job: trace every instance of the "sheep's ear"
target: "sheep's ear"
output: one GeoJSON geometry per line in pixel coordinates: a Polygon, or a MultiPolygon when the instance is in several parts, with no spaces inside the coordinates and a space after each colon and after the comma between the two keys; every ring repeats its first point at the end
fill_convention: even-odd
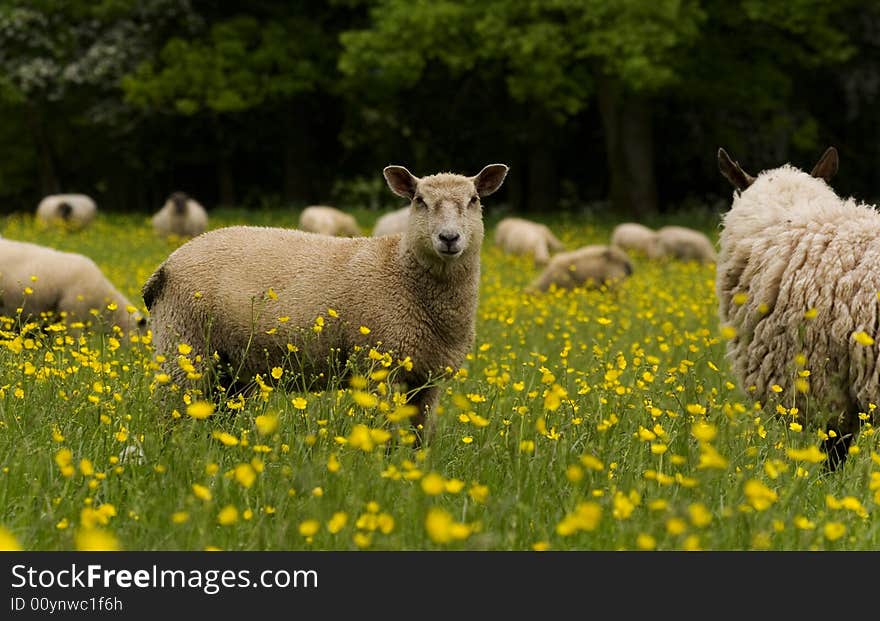
{"type": "Polygon", "coordinates": [[[835,147],[832,146],[827,149],[812,170],[810,174],[814,177],[823,179],[828,184],[838,170],[838,153],[835,147]]]}
{"type": "Polygon", "coordinates": [[[502,184],[508,171],[508,166],[501,164],[491,164],[484,167],[476,176],[472,177],[477,193],[481,198],[493,194],[502,184]]]}
{"type": "Polygon", "coordinates": [[[743,171],[737,162],[733,161],[723,148],[719,148],[718,153],[718,162],[719,170],[731,183],[736,189],[741,191],[749,187],[755,181],[754,177],[743,171]]]}
{"type": "Polygon", "coordinates": [[[417,185],[419,179],[411,174],[406,168],[401,166],[392,165],[387,167],[383,170],[383,174],[391,190],[399,196],[412,200],[415,194],[417,185]]]}

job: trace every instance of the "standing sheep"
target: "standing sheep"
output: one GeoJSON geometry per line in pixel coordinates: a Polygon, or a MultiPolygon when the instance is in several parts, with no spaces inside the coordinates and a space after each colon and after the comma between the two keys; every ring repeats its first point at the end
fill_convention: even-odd
{"type": "Polygon", "coordinates": [[[142,296],[150,312],[156,352],[175,362],[167,366],[176,386],[185,386],[186,374],[178,363],[178,343],[190,345],[193,361],[219,360],[220,366],[235,369],[230,381],[247,381],[289,361],[290,348],[297,349],[298,364],[291,369],[303,385],[318,381],[326,383],[335,370],[333,359],[343,364],[356,350],[380,345],[399,359],[409,358],[411,365],[401,367],[401,381],[409,387],[408,402],[418,408],[412,422],[417,430],[438,401],[439,386],[426,383],[461,365],[474,340],[480,273],[480,252],[484,233],[480,198],[494,193],[504,181],[508,167],[493,163],[473,177],[444,173],[418,178],[401,166],[388,166],[383,172],[391,191],[412,201],[407,230],[402,236],[337,238],[289,229],[239,226],[214,230],[189,241],[173,252],[145,283],[142,296]]]}
{"type": "Polygon", "coordinates": [[[547,291],[552,284],[559,288],[573,288],[577,287],[596,288],[615,282],[632,274],[632,264],[625,252],[615,246],[599,245],[589,245],[575,250],[554,255],[542,272],[525,289],[530,292],[547,291]]]}
{"type": "Polygon", "coordinates": [[[207,227],[208,218],[205,208],[198,202],[183,192],[174,192],[169,196],[164,205],[152,218],[152,223],[154,230],[158,235],[165,236],[175,235],[179,237],[194,237],[204,232],[207,227]]]}
{"type": "Polygon", "coordinates": [[[378,218],[375,224],[372,232],[372,236],[377,237],[405,232],[407,228],[409,215],[411,207],[407,206],[385,214],[378,218]]]}
{"type": "Polygon", "coordinates": [[[564,250],[564,245],[552,232],[546,225],[515,217],[506,217],[496,224],[494,240],[496,245],[509,254],[520,255],[528,254],[532,255],[535,263],[539,265],[546,265],[552,253],[564,250]]]}
{"type": "Polygon", "coordinates": [[[641,254],[650,259],[658,258],[660,255],[660,251],[658,247],[658,236],[656,231],[644,225],[637,223],[628,222],[619,224],[613,229],[610,242],[611,244],[620,248],[625,251],[633,251],[641,254]]]}
{"type": "Polygon", "coordinates": [[[736,330],[736,336],[727,342],[727,354],[737,377],[753,398],[772,405],[782,399],[798,408],[797,421],[822,424],[828,436],[824,443],[828,467],[833,470],[846,459],[849,447],[860,426],[860,413],[869,413],[876,425],[879,419],[873,405],[880,404],[880,386],[878,360],[880,312],[880,241],[880,215],[872,206],[839,197],[827,184],[839,167],[836,149],[830,147],[809,174],[787,164],[751,177],[720,148],[718,152],[719,169],[735,188],[731,209],[723,217],[716,281],[720,321],[736,330]]]}
{"type": "Polygon", "coordinates": [[[711,263],[717,261],[717,256],[714,246],[707,236],[700,232],[686,227],[676,226],[665,226],[658,229],[656,244],[658,256],[667,257],[684,261],[696,261],[706,263],[711,263]]]}
{"type": "Polygon", "coordinates": [[[98,310],[99,329],[109,332],[116,324],[126,332],[146,326],[146,320],[110,282],[92,260],[80,254],[64,252],[31,243],[0,239],[0,316],[16,318],[20,307],[22,323],[39,320],[42,313],[52,313],[48,319],[57,321],[64,312],[69,322],[94,322],[96,317],[89,312],[94,309],[98,310]]]}
{"type": "Polygon", "coordinates": [[[44,197],[37,206],[36,217],[44,225],[62,224],[74,229],[84,228],[92,222],[96,214],[97,208],[93,199],[83,194],[57,194],[44,197]]]}
{"type": "Polygon", "coordinates": [[[304,208],[300,215],[299,226],[300,230],[331,236],[341,236],[356,237],[361,235],[361,230],[356,220],[352,215],[330,206],[315,205],[304,208]]]}

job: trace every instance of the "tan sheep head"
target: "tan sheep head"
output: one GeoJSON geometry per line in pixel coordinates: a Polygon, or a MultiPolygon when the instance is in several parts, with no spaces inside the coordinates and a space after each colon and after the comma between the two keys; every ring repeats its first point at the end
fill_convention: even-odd
{"type": "Polygon", "coordinates": [[[395,194],[411,200],[411,209],[405,238],[418,256],[432,263],[448,264],[465,255],[479,253],[484,233],[480,198],[494,193],[501,185],[509,168],[502,164],[486,165],[477,175],[470,177],[449,173],[441,173],[419,178],[412,175],[404,166],[387,166],[383,172],[388,185],[395,194]]]}
{"type": "Polygon", "coordinates": [[[615,246],[609,246],[602,254],[603,259],[608,263],[608,280],[615,281],[631,275],[633,271],[632,263],[628,255],[621,249],[615,246]]]}
{"type": "MultiPolygon", "coordinates": [[[[736,161],[732,160],[723,148],[718,149],[718,162],[719,170],[731,183],[737,190],[742,191],[752,185],[756,178],[743,170],[736,161]]],[[[832,146],[827,149],[809,174],[816,178],[820,178],[829,183],[838,170],[838,151],[832,146]]]]}

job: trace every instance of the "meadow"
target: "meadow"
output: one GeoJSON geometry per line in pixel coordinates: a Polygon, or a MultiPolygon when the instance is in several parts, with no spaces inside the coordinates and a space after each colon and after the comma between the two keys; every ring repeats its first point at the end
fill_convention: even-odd
{"type": "MultiPolygon", "coordinates": [[[[317,393],[284,392],[278,385],[296,369],[278,367],[261,380],[261,390],[246,399],[231,399],[215,410],[200,401],[182,402],[173,416],[162,415],[150,397],[157,382],[167,381],[155,361],[149,333],[129,340],[118,335],[75,337],[60,326],[20,333],[10,320],[0,326],[0,546],[36,550],[109,549],[140,550],[435,550],[871,550],[880,545],[880,447],[874,429],[866,422],[843,469],[827,473],[816,429],[801,425],[796,409],[755,405],[730,374],[724,355],[726,332],[718,323],[713,265],[636,258],[633,276],[609,289],[524,294],[522,288],[537,272],[529,258],[503,255],[491,242],[493,219],[488,216],[476,341],[464,365],[444,384],[432,442],[417,450],[392,378],[402,362],[382,351],[371,351],[359,373],[317,393]]],[[[144,309],[139,287],[181,240],[159,240],[145,215],[101,214],[91,228],[78,232],[40,229],[30,215],[13,215],[0,222],[0,235],[90,255],[135,306],[144,309]]],[[[566,216],[546,221],[569,247],[606,242],[614,223],[595,216],[566,216]]],[[[295,211],[237,211],[212,211],[210,228],[239,223],[295,226],[295,211]]],[[[360,221],[370,224],[379,214],[363,211],[360,221]]],[[[700,225],[715,240],[715,221],[700,225]]],[[[809,369],[794,369],[808,386],[809,369]]]]}

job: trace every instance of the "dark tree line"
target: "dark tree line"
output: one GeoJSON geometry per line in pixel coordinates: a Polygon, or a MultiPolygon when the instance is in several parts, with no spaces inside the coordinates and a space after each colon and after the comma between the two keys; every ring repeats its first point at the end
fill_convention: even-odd
{"type": "Polygon", "coordinates": [[[2,211],[31,210],[42,195],[62,190],[93,194],[103,210],[153,211],[172,190],[185,189],[207,205],[294,205],[334,201],[344,206],[393,205],[381,178],[382,166],[398,162],[420,175],[443,169],[474,173],[487,163],[501,161],[512,165],[502,198],[520,212],[551,212],[601,200],[622,217],[650,217],[688,204],[708,205],[729,193],[715,166],[715,151],[722,145],[752,172],[787,161],[807,166],[831,143],[842,152],[837,190],[872,201],[880,195],[880,67],[880,4],[846,0],[344,0],[289,2],[196,0],[0,0],[0,194],[2,211]]]}

